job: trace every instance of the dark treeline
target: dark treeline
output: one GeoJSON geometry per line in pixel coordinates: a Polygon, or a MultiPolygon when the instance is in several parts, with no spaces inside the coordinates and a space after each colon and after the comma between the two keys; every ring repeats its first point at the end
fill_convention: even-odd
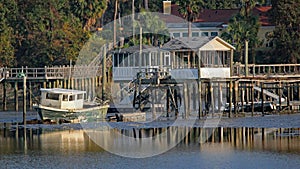
{"type": "MultiPolygon", "coordinates": [[[[162,12],[162,0],[111,0],[107,1],[99,0],[6,0],[0,0],[0,66],[15,67],[26,66],[37,67],[68,64],[70,60],[75,61],[82,47],[91,36],[94,31],[106,24],[117,18],[132,14],[132,4],[134,1],[134,12],[140,12],[144,10],[152,12],[162,12]]],[[[268,34],[269,38],[273,39],[274,47],[263,53],[261,57],[270,57],[267,61],[295,63],[298,61],[300,51],[300,19],[299,21],[300,11],[299,0],[292,0],[288,1],[282,0],[190,0],[186,2],[198,1],[192,4],[201,4],[201,7],[195,9],[225,9],[238,8],[253,7],[256,5],[273,5],[271,16],[276,27],[273,33],[268,34]]],[[[256,26],[248,29],[257,31],[256,19],[250,16],[235,16],[237,20],[245,26],[252,22],[256,26]],[[250,22],[240,22],[240,19],[246,19],[250,22]]],[[[233,24],[231,27],[234,29],[234,21],[233,19],[229,24],[233,24]]],[[[254,49],[256,48],[254,40],[251,44],[254,49]]],[[[255,40],[255,35],[251,34],[251,38],[255,40]]],[[[227,33],[228,41],[230,41],[230,37],[227,33]]],[[[237,32],[232,30],[231,34],[237,32]]]]}
{"type": "Polygon", "coordinates": [[[87,1],[75,0],[1,0],[0,5],[0,39],[0,66],[30,66],[41,67],[47,65],[58,65],[67,64],[71,60],[75,60],[82,46],[86,41],[89,36],[91,30],[96,22],[104,12],[107,7],[107,2],[100,0],[89,0],[87,1]]]}

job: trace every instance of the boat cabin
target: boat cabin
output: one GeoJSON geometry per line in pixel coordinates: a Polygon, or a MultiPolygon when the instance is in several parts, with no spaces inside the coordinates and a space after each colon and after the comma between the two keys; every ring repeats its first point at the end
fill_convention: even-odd
{"type": "Polygon", "coordinates": [[[68,89],[55,88],[49,89],[42,88],[40,89],[41,93],[41,105],[44,106],[61,109],[82,109],[83,107],[84,97],[85,91],[74,90],[68,89]]]}

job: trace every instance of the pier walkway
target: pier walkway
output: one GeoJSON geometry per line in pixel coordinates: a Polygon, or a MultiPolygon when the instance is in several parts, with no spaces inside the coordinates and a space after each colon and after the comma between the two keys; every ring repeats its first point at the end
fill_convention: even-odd
{"type": "Polygon", "coordinates": [[[101,68],[98,66],[92,66],[88,65],[82,66],[78,66],[74,65],[76,66],[58,66],[39,68],[30,68],[26,67],[18,68],[0,68],[0,82],[4,80],[9,81],[21,80],[20,74],[22,73],[26,74],[27,80],[48,80],[67,79],[72,77],[79,78],[88,78],[98,76],[102,75],[101,74],[101,68]]]}
{"type": "MultiPolygon", "coordinates": [[[[22,73],[26,74],[28,80],[32,79],[33,80],[61,79],[67,79],[71,77],[82,78],[87,78],[97,76],[101,76],[101,66],[92,66],[90,65],[78,66],[57,66],[38,68],[30,68],[26,67],[18,68],[8,68],[4,67],[0,68],[0,82],[4,80],[12,81],[19,80],[23,79],[18,74],[22,73]]],[[[247,71],[248,76],[246,76],[246,72],[245,65],[241,64],[235,64],[233,67],[233,74],[232,78],[275,78],[300,78],[300,64],[261,64],[263,65],[255,64],[249,64],[248,67],[248,73],[247,71]]]]}
{"type": "Polygon", "coordinates": [[[300,64],[249,64],[248,67],[248,72],[246,72],[246,66],[243,64],[235,64],[233,68],[234,68],[233,73],[233,77],[238,77],[243,78],[241,77],[256,78],[300,78],[300,64]],[[245,75],[248,74],[248,76],[245,75]]]}

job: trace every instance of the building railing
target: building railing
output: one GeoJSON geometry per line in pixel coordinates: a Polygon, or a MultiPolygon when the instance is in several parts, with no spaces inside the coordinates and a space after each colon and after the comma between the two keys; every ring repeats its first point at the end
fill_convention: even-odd
{"type": "Polygon", "coordinates": [[[100,76],[102,75],[102,68],[98,66],[90,66],[86,65],[80,66],[75,65],[73,66],[58,66],[39,68],[30,68],[26,67],[18,68],[0,68],[0,79],[14,80],[19,79],[20,79],[20,73],[24,73],[26,75],[27,79],[58,79],[79,78],[87,78],[91,77],[100,76]]]}
{"type": "MultiPolygon", "coordinates": [[[[249,64],[248,67],[248,76],[294,76],[299,75],[300,77],[300,64],[265,64],[259,65],[253,64],[249,64]]],[[[243,64],[237,64],[232,68],[234,68],[233,73],[234,76],[246,76],[246,72],[245,65],[243,64]]]]}
{"type": "MultiPolygon", "coordinates": [[[[18,68],[0,68],[0,82],[5,79],[10,80],[20,79],[20,73],[24,73],[28,79],[56,79],[79,78],[86,78],[98,76],[102,76],[102,68],[98,66],[90,66],[86,65],[80,66],[75,65],[73,66],[58,66],[39,68],[30,68],[26,67],[18,68]]],[[[284,76],[288,77],[295,76],[300,76],[300,64],[264,64],[260,65],[252,64],[248,64],[248,77],[253,77],[278,76],[284,76]]],[[[138,68],[132,67],[125,67],[121,68],[113,68],[113,73],[115,80],[132,80],[138,71],[138,68]]],[[[234,64],[233,69],[233,76],[244,77],[246,76],[245,65],[241,64],[234,64]]],[[[178,73],[178,76],[182,76],[182,70],[187,70],[185,71],[191,74],[191,78],[195,78],[197,75],[196,69],[180,69],[172,70],[174,74],[178,73]]]]}

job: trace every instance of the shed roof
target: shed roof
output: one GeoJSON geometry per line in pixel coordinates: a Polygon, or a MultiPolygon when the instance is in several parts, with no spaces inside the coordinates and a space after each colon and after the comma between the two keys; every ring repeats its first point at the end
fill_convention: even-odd
{"type": "MultiPolygon", "coordinates": [[[[138,45],[134,46],[131,46],[127,48],[115,49],[117,50],[110,51],[110,53],[127,54],[131,54],[139,52],[140,48],[140,46],[138,45]]],[[[157,47],[155,47],[147,45],[142,45],[142,51],[145,52],[159,51],[160,49],[157,47]]]]}

